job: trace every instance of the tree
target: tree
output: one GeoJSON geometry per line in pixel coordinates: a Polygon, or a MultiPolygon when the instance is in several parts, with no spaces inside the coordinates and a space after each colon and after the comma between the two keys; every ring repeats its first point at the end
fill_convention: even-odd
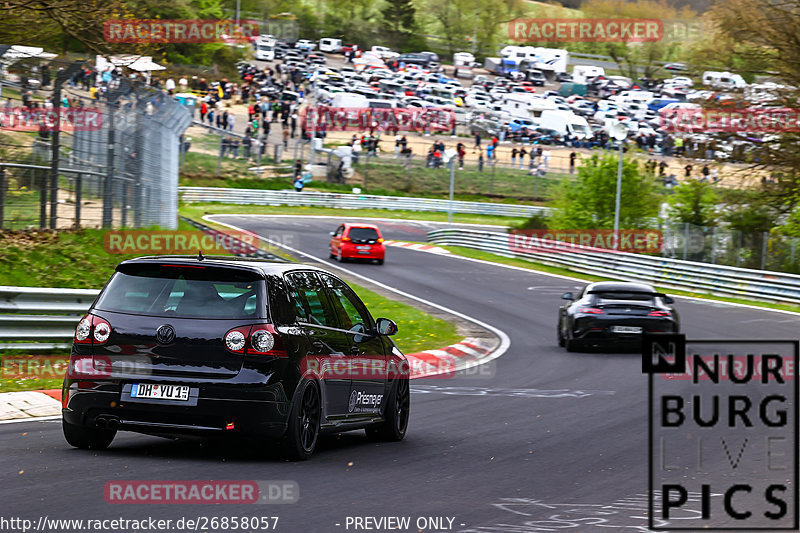
{"type": "Polygon", "coordinates": [[[408,50],[411,43],[420,44],[420,40],[417,36],[418,25],[416,19],[416,9],[413,4],[412,0],[387,0],[386,5],[381,11],[381,26],[391,47],[403,51],[408,50]]]}
{"type": "Polygon", "coordinates": [[[655,78],[660,74],[662,67],[660,62],[680,60],[692,38],[688,35],[670,31],[670,27],[678,23],[687,23],[696,21],[696,13],[688,7],[679,9],[671,5],[665,0],[588,0],[582,4],[581,9],[587,18],[654,18],[664,21],[665,37],[657,42],[637,43],[583,43],[580,51],[611,56],[618,65],[622,74],[634,80],[644,77],[655,78]]]}
{"type": "Polygon", "coordinates": [[[716,224],[717,215],[716,210],[718,199],[713,187],[709,184],[696,180],[690,180],[679,185],[673,189],[673,195],[670,200],[671,214],[676,221],[683,223],[687,223],[698,226],[712,226],[716,224]]]}
{"type": "MultiPolygon", "coordinates": [[[[770,0],[727,0],[723,2],[716,2],[706,15],[710,24],[706,39],[695,52],[695,58],[707,61],[718,57],[719,65],[742,69],[737,71],[751,79],[757,75],[766,75],[785,86],[773,105],[796,109],[800,103],[800,24],[800,2],[777,2],[770,0]]],[[[800,200],[800,135],[794,132],[784,132],[764,136],[750,154],[751,165],[746,171],[777,176],[776,182],[760,189],[758,203],[775,212],[773,220],[788,216],[790,223],[787,228],[790,233],[800,230],[793,222],[800,200]]],[[[718,134],[718,138],[734,140],[751,136],[749,132],[718,134]]],[[[746,213],[739,222],[758,218],[746,213]]]]}
{"type": "MultiPolygon", "coordinates": [[[[618,160],[615,154],[607,154],[602,156],[594,155],[578,168],[577,180],[572,182],[566,181],[558,192],[552,206],[556,209],[550,220],[550,229],[612,229],[614,222],[618,160]]],[[[623,169],[621,195],[620,229],[649,228],[659,211],[660,197],[654,178],[641,170],[638,162],[630,157],[623,160],[623,169]]]]}
{"type": "Polygon", "coordinates": [[[131,12],[122,0],[4,0],[0,5],[0,43],[13,44],[23,44],[67,51],[71,45],[80,50],[88,50],[98,53],[108,53],[113,47],[105,41],[103,34],[104,22],[109,19],[122,18],[131,12]]]}

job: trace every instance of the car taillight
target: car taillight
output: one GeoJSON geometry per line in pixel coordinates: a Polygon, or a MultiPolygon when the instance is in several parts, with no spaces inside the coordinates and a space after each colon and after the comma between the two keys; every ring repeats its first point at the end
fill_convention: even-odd
{"type": "Polygon", "coordinates": [[[580,308],[577,313],[592,314],[601,314],[605,311],[599,308],[580,308]]]}
{"type": "Polygon", "coordinates": [[[648,316],[659,317],[668,317],[672,314],[668,311],[656,310],[652,310],[648,315],[648,316]]]}
{"type": "Polygon", "coordinates": [[[105,320],[99,317],[87,313],[81,320],[76,328],[73,342],[79,344],[104,344],[109,338],[111,331],[110,324],[105,320]]]}
{"type": "Polygon", "coordinates": [[[288,357],[287,353],[280,335],[271,323],[262,325],[244,326],[235,328],[227,332],[224,339],[226,347],[229,351],[236,353],[251,355],[264,355],[278,357],[288,357]]]}
{"type": "Polygon", "coordinates": [[[346,237],[346,236],[341,238],[342,242],[349,242],[351,240],[350,237],[346,237]]]}
{"type": "Polygon", "coordinates": [[[82,318],[77,327],[73,341],[80,344],[91,344],[91,339],[92,319],[91,315],[87,315],[82,318]]]}
{"type": "Polygon", "coordinates": [[[377,240],[377,244],[378,242],[379,244],[384,242],[384,239],[382,238],[378,238],[377,240]]]}
{"type": "Polygon", "coordinates": [[[224,341],[227,349],[232,352],[244,354],[247,338],[249,334],[250,328],[248,325],[243,327],[235,328],[227,332],[224,338],[224,341]]]}

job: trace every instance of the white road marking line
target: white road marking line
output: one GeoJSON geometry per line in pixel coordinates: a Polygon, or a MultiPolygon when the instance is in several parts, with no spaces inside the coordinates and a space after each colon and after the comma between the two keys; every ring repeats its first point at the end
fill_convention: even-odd
{"type": "MultiPolygon", "coordinates": [[[[470,368],[486,363],[503,355],[509,348],[511,344],[509,336],[503,331],[491,325],[472,317],[433,302],[384,284],[366,276],[356,273],[341,266],[324,260],[286,245],[259,236],[259,239],[287,250],[309,258],[313,261],[341,270],[357,278],[362,279],[382,288],[432,307],[475,324],[492,332],[500,338],[500,346],[491,354],[476,361],[467,361],[459,370],[470,368]]],[[[217,216],[236,216],[234,215],[205,215],[203,219],[237,230],[242,231],[242,228],[212,219],[217,216]]]]}

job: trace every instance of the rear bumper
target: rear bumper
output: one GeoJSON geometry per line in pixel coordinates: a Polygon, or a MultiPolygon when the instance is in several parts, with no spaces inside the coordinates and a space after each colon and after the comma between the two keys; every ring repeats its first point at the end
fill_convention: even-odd
{"type": "Polygon", "coordinates": [[[381,245],[379,246],[371,245],[369,250],[359,250],[354,247],[356,246],[347,246],[341,248],[342,257],[356,259],[376,259],[380,260],[385,258],[385,246],[381,245]]]}
{"type": "Polygon", "coordinates": [[[92,427],[114,427],[118,429],[150,434],[167,436],[229,434],[275,438],[282,436],[286,431],[290,402],[285,396],[281,386],[269,386],[270,390],[253,391],[252,398],[242,398],[240,394],[226,394],[224,386],[208,387],[196,387],[190,384],[194,398],[184,404],[175,401],[151,400],[132,400],[122,392],[122,383],[104,383],[96,389],[78,391],[76,383],[69,392],[68,403],[62,410],[63,419],[70,424],[92,427]]]}

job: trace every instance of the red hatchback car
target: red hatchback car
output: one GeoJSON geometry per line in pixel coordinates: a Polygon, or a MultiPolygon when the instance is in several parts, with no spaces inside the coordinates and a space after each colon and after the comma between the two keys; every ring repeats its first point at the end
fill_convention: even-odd
{"type": "Polygon", "coordinates": [[[330,233],[332,237],[330,243],[330,257],[335,258],[342,262],[349,259],[367,259],[375,261],[380,265],[384,264],[385,252],[384,240],[377,226],[368,224],[345,223],[339,226],[336,231],[330,233]]]}

